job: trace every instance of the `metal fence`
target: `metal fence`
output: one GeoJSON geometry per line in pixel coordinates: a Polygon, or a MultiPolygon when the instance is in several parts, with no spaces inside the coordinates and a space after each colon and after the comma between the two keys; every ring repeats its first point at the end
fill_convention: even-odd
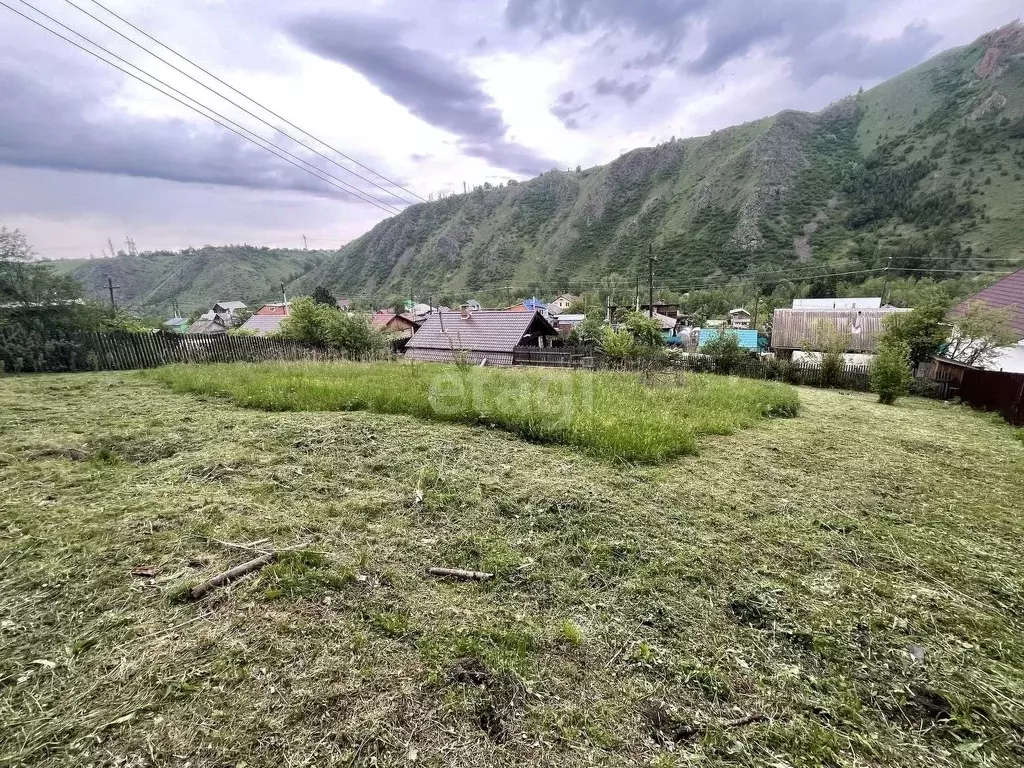
{"type": "Polygon", "coordinates": [[[243,362],[261,362],[273,360],[302,361],[333,361],[346,359],[340,351],[263,337],[164,333],[45,333],[13,327],[0,330],[0,363],[4,372],[41,372],[105,371],[150,368],[172,363],[243,362]]]}
{"type": "Polygon", "coordinates": [[[999,412],[1010,424],[1017,426],[1024,426],[1024,373],[1014,373],[991,371],[969,368],[964,370],[958,393],[962,402],[982,410],[999,412]]]}

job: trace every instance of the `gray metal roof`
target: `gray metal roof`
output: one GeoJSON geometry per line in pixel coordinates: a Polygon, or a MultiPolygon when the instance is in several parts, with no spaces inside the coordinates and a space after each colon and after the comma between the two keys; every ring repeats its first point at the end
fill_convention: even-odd
{"type": "Polygon", "coordinates": [[[284,315],[253,315],[240,326],[240,329],[262,335],[278,331],[282,321],[288,316],[284,315]]]}
{"type": "Polygon", "coordinates": [[[830,298],[808,299],[793,299],[792,310],[830,310],[835,309],[839,310],[852,309],[877,309],[881,307],[881,297],[856,297],[852,298],[830,298]]]}
{"type": "Polygon", "coordinates": [[[241,301],[217,301],[214,306],[219,306],[224,309],[230,311],[246,308],[246,304],[241,301]]]}
{"type": "Polygon", "coordinates": [[[471,313],[465,320],[459,312],[436,312],[429,317],[408,343],[407,349],[418,349],[463,350],[502,353],[510,353],[528,333],[556,336],[556,331],[539,312],[512,312],[488,310],[480,310],[471,313]]]}

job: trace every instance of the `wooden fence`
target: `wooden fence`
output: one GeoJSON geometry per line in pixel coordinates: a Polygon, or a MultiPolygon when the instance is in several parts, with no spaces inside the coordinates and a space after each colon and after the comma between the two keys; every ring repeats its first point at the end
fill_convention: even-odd
{"type": "Polygon", "coordinates": [[[961,401],[976,408],[989,411],[997,411],[1013,425],[1024,426],[1024,373],[1013,373],[981,370],[967,367],[963,372],[958,392],[961,401]]]}
{"type": "Polygon", "coordinates": [[[275,360],[298,361],[332,361],[346,359],[340,351],[263,337],[164,333],[64,333],[48,334],[16,328],[0,329],[0,364],[5,372],[60,372],[124,370],[150,368],[173,363],[260,362],[275,360]]]}
{"type": "Polygon", "coordinates": [[[516,346],[513,352],[513,364],[518,365],[554,367],[579,368],[590,369],[594,368],[594,355],[592,351],[578,349],[540,348],[533,346],[516,346]]]}

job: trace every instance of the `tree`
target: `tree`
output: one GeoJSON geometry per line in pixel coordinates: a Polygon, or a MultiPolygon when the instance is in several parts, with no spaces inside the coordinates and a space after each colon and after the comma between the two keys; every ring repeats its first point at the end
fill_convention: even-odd
{"type": "Polygon", "coordinates": [[[307,296],[292,301],[291,314],[281,323],[280,338],[335,348],[344,352],[350,359],[359,360],[369,358],[373,353],[387,349],[390,339],[373,328],[368,317],[351,313],[341,313],[323,304],[318,304],[307,296]]]}
{"type": "Polygon", "coordinates": [[[600,341],[603,336],[605,325],[602,318],[595,313],[591,313],[586,317],[574,331],[580,341],[587,343],[595,343],[600,341]]]}
{"type": "Polygon", "coordinates": [[[613,367],[623,367],[631,360],[636,359],[639,354],[640,349],[634,337],[630,332],[623,328],[616,330],[606,325],[602,330],[599,347],[602,353],[613,367]]]}
{"type": "Polygon", "coordinates": [[[34,253],[24,234],[17,230],[9,230],[5,227],[0,227],[0,301],[19,305],[23,308],[68,306],[82,297],[81,285],[71,277],[55,274],[51,265],[32,261],[34,253]]]}
{"type": "Polygon", "coordinates": [[[665,341],[660,322],[640,313],[630,313],[622,324],[623,328],[631,334],[639,347],[652,348],[665,347],[665,341]]]}
{"type": "Polygon", "coordinates": [[[235,311],[231,317],[231,329],[238,329],[250,318],[254,315],[254,310],[246,307],[235,311]]]}
{"type": "Polygon", "coordinates": [[[952,318],[952,329],[948,343],[943,354],[947,358],[970,366],[981,367],[991,362],[998,357],[998,349],[1013,344],[1020,339],[1011,327],[1012,317],[1010,307],[994,309],[981,302],[970,302],[963,313],[952,318]]]}
{"type": "Polygon", "coordinates": [[[879,340],[880,345],[893,341],[902,341],[908,345],[911,364],[915,371],[921,363],[929,361],[938,351],[948,336],[948,326],[945,319],[949,309],[949,301],[945,294],[933,289],[908,313],[893,313],[884,319],[884,330],[879,340]]]}
{"type": "Polygon", "coordinates": [[[329,306],[336,308],[337,306],[337,299],[328,289],[321,285],[318,285],[314,290],[312,294],[312,300],[317,304],[329,306]]]}
{"type": "Polygon", "coordinates": [[[869,372],[869,379],[872,391],[878,394],[880,404],[893,405],[897,398],[906,394],[913,379],[910,367],[910,346],[904,341],[897,339],[891,339],[881,344],[869,372]]]}
{"type": "Polygon", "coordinates": [[[838,386],[841,380],[843,369],[845,365],[845,352],[849,343],[848,335],[841,332],[833,323],[823,320],[819,320],[812,325],[813,340],[804,340],[803,344],[806,351],[819,357],[821,384],[826,387],[838,386]]]}

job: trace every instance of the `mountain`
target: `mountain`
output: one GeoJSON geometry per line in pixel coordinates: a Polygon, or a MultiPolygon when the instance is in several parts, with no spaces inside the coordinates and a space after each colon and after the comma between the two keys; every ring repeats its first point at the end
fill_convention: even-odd
{"type": "Polygon", "coordinates": [[[790,111],[704,136],[634,150],[606,165],[574,172],[552,171],[526,182],[484,187],[412,207],[374,227],[295,281],[291,292],[309,292],[319,284],[342,294],[444,296],[505,297],[504,286],[547,293],[581,286],[613,271],[627,276],[646,275],[648,248],[657,259],[657,284],[680,290],[707,276],[736,276],[773,270],[814,272],[877,269],[891,263],[894,274],[941,276],[967,270],[1005,268],[1008,260],[1024,260],[1024,28],[1017,22],[985,35],[971,45],[948,51],[903,74],[814,114],[790,111]]]}
{"type": "Polygon", "coordinates": [[[219,300],[241,300],[252,303],[280,296],[280,285],[289,283],[321,262],[326,252],[234,245],[217,247],[190,248],[179,252],[160,251],[131,255],[123,253],[114,258],[58,261],[52,263],[59,271],[69,272],[83,284],[89,297],[108,301],[107,281],[109,276],[118,287],[114,297],[121,305],[170,314],[174,301],[186,315],[195,309],[206,309],[219,300]]]}

